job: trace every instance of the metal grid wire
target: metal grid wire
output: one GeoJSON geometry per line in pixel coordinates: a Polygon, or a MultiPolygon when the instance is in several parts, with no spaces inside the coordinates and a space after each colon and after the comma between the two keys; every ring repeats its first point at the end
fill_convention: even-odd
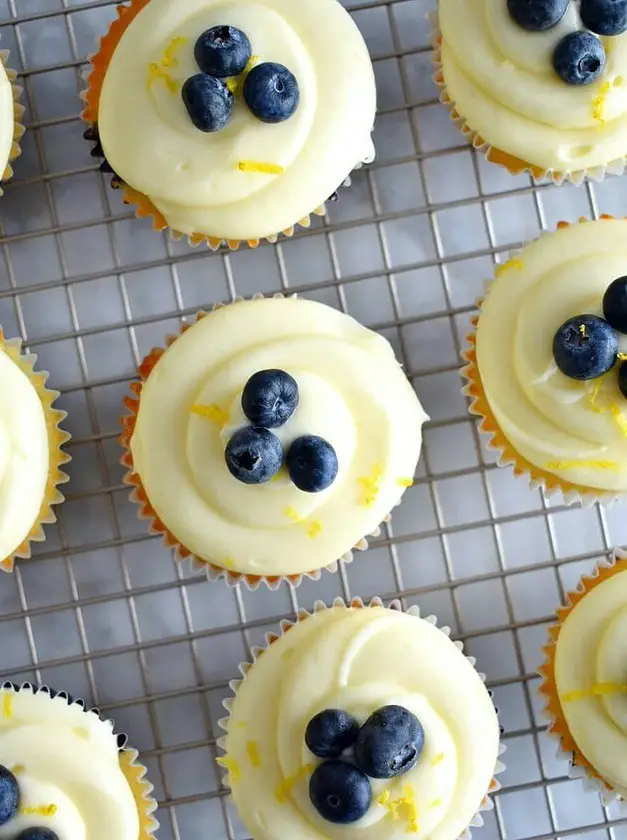
{"type": "Polygon", "coordinates": [[[247,836],[220,786],[214,763],[221,704],[239,664],[282,616],[338,595],[399,597],[448,623],[485,670],[501,712],[508,749],[504,786],[480,836],[486,840],[541,840],[558,836],[627,837],[627,821],[568,779],[566,765],[556,759],[542,720],[535,673],[553,610],[567,589],[614,545],[627,543],[627,520],[620,509],[572,509],[550,503],[494,464],[466,410],[460,391],[458,356],[475,302],[496,261],[561,218],[624,212],[619,178],[583,188],[535,186],[525,177],[512,178],[469,150],[449,122],[432,83],[426,15],[434,0],[378,0],[347,4],[371,47],[378,81],[380,108],[375,134],[379,158],[320,220],[290,241],[234,254],[209,254],[153,233],[148,223],[136,221],[98,173],[77,116],[84,61],[116,12],[112,0],[0,0],[0,33],[25,86],[28,109],[24,153],[0,206],[0,321],[7,335],[22,335],[61,392],[72,440],[71,484],[57,524],[34,557],[0,580],[0,672],[9,679],[43,681],[100,705],[142,752],[160,800],[161,840],[244,840],[247,836]],[[417,480],[386,530],[369,551],[339,573],[291,590],[232,591],[188,574],[139,523],[122,482],[117,437],[121,402],[140,357],[197,309],[239,295],[290,290],[341,308],[390,338],[431,417],[417,480]]]}

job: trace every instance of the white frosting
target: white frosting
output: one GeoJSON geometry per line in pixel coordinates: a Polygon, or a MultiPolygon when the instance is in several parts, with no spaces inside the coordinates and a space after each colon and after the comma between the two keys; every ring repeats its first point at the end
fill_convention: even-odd
{"type": "Polygon", "coordinates": [[[289,298],[244,301],[215,311],[188,330],[162,356],[144,386],[131,447],[135,468],[159,517],[182,544],[199,557],[237,571],[263,575],[303,573],[331,564],[377,527],[400,499],[408,480],[412,479],[421,448],[421,427],[426,417],[388,342],[349,317],[317,302],[289,298]],[[285,473],[268,484],[250,486],[237,481],[225,467],[225,443],[235,429],[247,424],[240,405],[242,391],[250,376],[260,369],[285,369],[299,384],[300,401],[296,412],[284,427],[274,430],[286,447],[303,433],[325,437],[338,452],[339,474],[329,490],[313,494],[300,492],[285,473]],[[229,415],[226,427],[191,412],[192,405],[217,406],[229,415]],[[366,484],[371,477],[376,487],[366,484]]]}
{"type": "Polygon", "coordinates": [[[0,60],[0,178],[8,165],[13,142],[15,122],[14,115],[14,103],[12,86],[2,62],[0,60]]]}
{"type": "Polygon", "coordinates": [[[0,828],[0,840],[12,840],[28,826],[48,827],[62,840],[137,840],[139,833],[139,819],[132,791],[119,764],[117,741],[110,722],[106,722],[59,697],[51,699],[48,695],[2,689],[0,693],[0,753],[2,764],[15,773],[20,789],[20,811],[16,817],[0,828]]]}
{"type": "MultiPolygon", "coordinates": [[[[477,330],[477,361],[484,391],[499,426],[513,447],[529,462],[572,483],[610,491],[627,490],[627,402],[618,389],[617,366],[602,379],[585,383],[566,378],[556,367],[552,352],[553,336],[560,325],[572,316],[586,313],[602,316],[602,297],[611,282],[627,273],[627,220],[605,220],[569,226],[525,246],[490,287],[482,307],[477,330]]],[[[620,336],[620,349],[627,352],[627,336],[620,336]]]]}
{"type": "Polygon", "coordinates": [[[357,609],[336,607],[316,613],[298,624],[261,654],[237,690],[228,723],[226,766],[229,772],[233,796],[243,822],[255,840],[297,837],[301,840],[343,840],[350,837],[371,840],[400,840],[407,837],[456,840],[468,826],[486,794],[496,766],[499,740],[498,722],[490,697],[476,671],[456,646],[436,627],[418,617],[380,607],[357,609]],[[371,780],[374,800],[366,816],[347,827],[322,820],[308,798],[309,777],[318,760],[306,748],[304,736],[309,719],[325,708],[342,708],[363,723],[372,712],[386,704],[400,704],[417,715],[425,731],[425,747],[415,768],[392,780],[371,780]],[[403,797],[414,803],[416,824],[410,831],[410,809],[401,806],[398,820],[393,820],[389,809],[376,801],[387,791],[392,802],[403,797]],[[251,761],[251,741],[257,760],[251,761]]]}
{"type": "Polygon", "coordinates": [[[174,229],[188,234],[201,233],[227,239],[253,239],[278,233],[299,221],[325,202],[359,162],[374,157],[371,136],[376,106],[374,76],[365,43],[353,21],[337,0],[187,0],[184,4],[163,0],[151,0],[125,32],[107,69],[99,105],[99,132],[104,151],[111,166],[128,184],[148,196],[174,229]],[[193,126],[180,96],[183,81],[200,71],[192,54],[197,37],[206,29],[227,23],[247,33],[258,60],[282,63],[294,73],[300,86],[300,103],[295,115],[280,124],[268,125],[255,118],[238,94],[230,122],[223,131],[207,135],[193,126]],[[163,78],[148,82],[149,65],[160,62],[174,38],[185,38],[174,51],[175,61],[166,69],[176,88],[170,91],[163,78]],[[282,175],[240,171],[238,164],[246,160],[283,166],[282,175]]]}
{"type": "Polygon", "coordinates": [[[28,535],[36,522],[44,499],[49,467],[49,446],[45,412],[34,385],[20,368],[4,351],[0,349],[0,559],[8,557],[14,552],[28,535]]]}
{"type": "Polygon", "coordinates": [[[582,86],[567,85],[553,70],[552,57],[556,44],[568,33],[582,28],[576,3],[571,3],[560,23],[546,32],[529,32],[518,26],[509,16],[506,0],[439,0],[439,17],[442,36],[442,60],[444,79],[449,95],[468,124],[490,145],[542,168],[561,172],[588,169],[622,158],[627,152],[627,34],[602,39],[607,55],[605,69],[596,82],[582,86]]]}
{"type": "Polygon", "coordinates": [[[627,797],[627,668],[627,571],[621,571],[596,586],[570,611],[560,629],[555,656],[555,675],[557,690],[569,730],[581,752],[601,777],[623,797],[627,797]]]}

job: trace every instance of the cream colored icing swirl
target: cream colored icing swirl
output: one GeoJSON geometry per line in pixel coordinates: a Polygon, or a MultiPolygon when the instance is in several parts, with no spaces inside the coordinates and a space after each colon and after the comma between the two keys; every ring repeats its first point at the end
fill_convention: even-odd
{"type": "Polygon", "coordinates": [[[183,545],[199,557],[229,569],[256,574],[296,574],[320,568],[338,559],[381,523],[412,480],[421,445],[421,427],[426,417],[388,342],[353,319],[319,303],[293,298],[243,301],[214,311],[183,334],[162,356],[144,386],[131,447],[135,468],[159,517],[183,545]],[[284,472],[268,484],[246,485],[233,478],[225,464],[224,449],[234,430],[248,424],[241,408],[241,395],[246,382],[256,371],[279,368],[293,375],[299,386],[300,401],[296,412],[282,428],[273,431],[281,438],[285,452],[294,439],[308,433],[328,439],[338,454],[339,474],[330,489],[312,495],[299,491],[284,472]],[[208,410],[209,417],[195,412],[208,410]]]}
{"type": "Polygon", "coordinates": [[[568,614],[560,629],[555,656],[555,678],[562,709],[569,729],[579,749],[601,777],[623,797],[627,797],[627,765],[624,759],[627,741],[627,571],[621,571],[591,589],[568,614]]]}
{"type": "MultiPolygon", "coordinates": [[[[603,378],[584,383],[569,379],[558,370],[552,355],[552,341],[557,328],[570,317],[586,313],[602,316],[602,300],[609,283],[627,273],[627,220],[606,220],[577,224],[546,235],[524,248],[506,267],[490,287],[481,309],[477,330],[477,362],[485,394],[499,426],[513,447],[530,463],[577,485],[611,491],[627,490],[627,402],[618,389],[617,366],[603,378]]],[[[620,351],[627,352],[627,336],[620,336],[620,351]]]]}
{"type": "Polygon", "coordinates": [[[133,794],[119,764],[117,741],[111,724],[59,697],[51,699],[49,695],[3,689],[0,693],[0,754],[2,763],[14,772],[20,788],[20,809],[18,815],[0,828],[0,839],[11,840],[27,827],[37,826],[51,829],[62,840],[136,840],[139,834],[139,820],[133,794]]]}
{"type": "Polygon", "coordinates": [[[0,177],[2,176],[9,160],[12,146],[15,126],[14,111],[14,102],[12,86],[2,62],[0,60],[0,177]]]}
{"type": "Polygon", "coordinates": [[[199,233],[230,239],[252,239],[275,234],[291,226],[323,204],[359,162],[374,158],[371,135],[376,105],[374,75],[366,46],[355,24],[337,0],[186,0],[185,4],[164,0],[151,0],[124,33],[107,70],[99,106],[99,132],[104,151],[111,166],[128,184],[148,196],[165,217],[171,227],[186,234],[199,233]],[[295,115],[281,124],[268,125],[254,117],[237,91],[232,116],[225,130],[207,135],[193,126],[180,96],[183,81],[199,72],[193,53],[195,41],[203,31],[217,25],[233,25],[248,34],[256,62],[267,61],[282,63],[294,73],[300,86],[300,103],[295,115]],[[280,167],[278,173],[241,170],[239,163],[249,161],[280,167]]]}
{"type": "Polygon", "coordinates": [[[469,125],[489,144],[536,166],[560,172],[585,170],[621,159],[627,152],[627,34],[602,39],[607,55],[605,69],[596,82],[582,86],[567,85],[552,69],[552,55],[556,45],[566,34],[582,28],[577,3],[571,2],[562,20],[553,28],[544,32],[529,32],[518,26],[509,16],[506,0],[439,0],[439,18],[442,35],[442,61],[445,83],[451,98],[469,125]]]}
{"type": "Polygon", "coordinates": [[[362,840],[396,840],[407,837],[456,840],[468,826],[486,794],[496,767],[499,738],[498,722],[490,697],[475,669],[448,637],[432,624],[413,615],[379,607],[351,608],[336,606],[300,621],[260,655],[238,688],[228,722],[227,757],[220,762],[228,769],[233,796],[241,817],[254,840],[297,837],[301,840],[342,840],[350,837],[362,840]],[[417,765],[407,773],[390,780],[371,780],[373,799],[369,812],[359,821],[345,827],[322,820],[309,800],[308,781],[318,760],[306,748],[304,737],[309,719],[325,708],[342,708],[363,723],[372,712],[386,704],[400,704],[417,715],[425,731],[425,746],[417,765]]]}
{"type": "Polygon", "coordinates": [[[0,349],[0,559],[10,556],[29,534],[38,517],[44,498],[49,466],[49,447],[45,413],[36,389],[27,376],[5,351],[0,349]]]}

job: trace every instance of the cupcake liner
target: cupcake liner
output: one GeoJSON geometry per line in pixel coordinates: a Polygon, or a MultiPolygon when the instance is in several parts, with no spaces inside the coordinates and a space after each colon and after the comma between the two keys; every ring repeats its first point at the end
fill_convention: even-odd
{"type": "Polygon", "coordinates": [[[24,682],[20,685],[7,681],[0,686],[3,692],[11,691],[16,693],[28,691],[34,694],[46,695],[51,698],[60,697],[66,700],[69,705],[80,707],[85,714],[95,714],[110,727],[112,735],[117,738],[120,767],[131,789],[137,808],[140,824],[138,840],[154,840],[154,834],[159,827],[159,823],[154,815],[158,805],[152,794],[154,787],[145,777],[148,769],[138,761],[139,755],[138,751],[127,745],[127,735],[123,733],[115,733],[113,720],[102,718],[99,710],[95,707],[87,707],[85,700],[72,698],[67,692],[54,690],[45,685],[35,686],[28,682],[24,682]]]}
{"type": "MultiPolygon", "coordinates": [[[[299,227],[305,229],[311,226],[312,216],[326,216],[326,207],[324,203],[286,229],[264,237],[246,240],[223,238],[201,233],[185,234],[170,227],[163,215],[148,197],[124,182],[112,169],[106,160],[98,135],[98,116],[100,96],[107,68],[124,32],[150,0],[129,0],[128,5],[117,5],[116,10],[118,17],[112,24],[107,34],[100,39],[98,52],[89,57],[91,68],[86,74],[87,89],[80,94],[86,106],[81,117],[89,125],[84,138],[95,143],[91,156],[103,159],[100,170],[112,174],[112,188],[122,190],[122,199],[125,204],[133,206],[137,218],[151,218],[154,231],[161,232],[168,229],[173,240],[178,241],[186,237],[193,248],[203,244],[214,252],[223,247],[236,251],[244,244],[254,249],[263,242],[276,243],[280,235],[291,238],[299,227]]],[[[356,162],[355,171],[371,161],[365,160],[356,162]]],[[[350,172],[340,187],[351,185],[350,172]]],[[[327,201],[332,202],[337,200],[337,191],[327,201]]]]}
{"type": "Polygon", "coordinates": [[[432,14],[433,29],[431,35],[433,50],[432,57],[435,71],[432,77],[440,92],[439,101],[448,109],[451,120],[462,133],[471,146],[483,155],[489,162],[499,165],[513,175],[528,173],[535,182],[549,180],[558,185],[569,182],[580,186],[584,180],[602,181],[607,174],[622,176],[627,160],[626,156],[599,166],[581,170],[560,172],[546,169],[523,160],[489,144],[467,121],[457,108],[457,104],[449,94],[444,77],[441,56],[442,33],[440,32],[437,12],[432,14]]]}
{"type": "Polygon", "coordinates": [[[6,339],[0,327],[0,347],[28,378],[35,389],[43,406],[47,424],[49,453],[49,471],[44,497],[37,520],[26,537],[10,556],[0,560],[0,570],[7,572],[13,571],[16,559],[30,559],[32,551],[31,543],[45,541],[44,525],[56,522],[53,506],[64,502],[64,497],[58,487],[69,480],[67,475],[61,470],[61,466],[72,459],[61,447],[70,439],[70,435],[60,428],[60,424],[68,414],[52,407],[59,395],[58,391],[49,390],[45,387],[49,374],[45,371],[35,371],[37,355],[21,353],[22,343],[21,339],[6,339]]]}
{"type": "Polygon", "coordinates": [[[549,644],[542,649],[547,658],[539,670],[542,681],[539,690],[545,701],[544,715],[549,721],[548,733],[557,746],[557,756],[569,762],[569,778],[582,780],[586,789],[598,793],[605,804],[623,800],[619,793],[602,779],[591,764],[579,750],[576,743],[569,730],[558,695],[555,677],[555,655],[561,626],[572,609],[594,588],[612,576],[627,569],[627,552],[616,549],[611,558],[599,563],[591,575],[581,577],[574,591],[567,593],[565,604],[557,610],[557,623],[549,627],[549,644]]]}
{"type": "MultiPolygon", "coordinates": [[[[144,358],[137,371],[140,381],[134,381],[129,385],[133,395],[125,397],[124,405],[128,413],[121,418],[122,433],[119,441],[125,451],[120,461],[126,472],[122,481],[133,488],[129,498],[139,506],[137,515],[140,520],[147,520],[151,534],[161,535],[165,546],[173,550],[176,562],[189,560],[190,569],[195,572],[204,572],[210,581],[224,580],[230,588],[242,583],[252,590],[256,590],[262,583],[272,590],[278,589],[284,581],[296,587],[306,578],[319,581],[322,571],[337,572],[340,563],[350,563],[353,559],[353,551],[367,551],[369,543],[367,538],[380,536],[381,526],[362,538],[350,551],[326,566],[306,572],[290,575],[252,575],[223,568],[197,556],[179,542],[175,536],[160,519],[151,504],[140,477],[134,470],[134,465],[130,444],[136,426],[142,388],[159,359],[174,342],[197,322],[218,309],[241,302],[245,298],[238,298],[231,303],[219,303],[214,305],[211,311],[200,311],[191,323],[184,324],[177,335],[166,336],[165,348],[156,347],[144,358]]],[[[387,523],[392,517],[388,514],[380,525],[387,523]]],[[[264,295],[258,294],[251,299],[263,299],[264,295]]],[[[283,298],[283,294],[277,293],[273,298],[283,298]]]]}
{"type": "MultiPolygon", "coordinates": [[[[232,706],[240,685],[245,679],[253,665],[266,649],[298,623],[307,619],[315,614],[330,608],[323,602],[316,600],[311,611],[302,608],[297,612],[296,619],[292,621],[285,619],[280,622],[280,633],[267,633],[265,637],[265,645],[254,647],[251,652],[253,661],[240,664],[239,669],[243,679],[232,680],[229,684],[232,696],[222,701],[228,715],[217,722],[226,734],[217,739],[217,744],[223,755],[217,759],[222,767],[221,760],[228,752],[228,727],[232,706]]],[[[506,768],[500,758],[506,750],[505,745],[500,741],[498,752],[499,757],[494,769],[494,774],[488,790],[477,811],[460,839],[467,840],[471,837],[471,829],[481,827],[484,823],[482,812],[491,811],[494,806],[490,795],[501,789],[501,785],[497,778],[506,768]]],[[[332,607],[337,607],[366,609],[380,607],[402,612],[421,618],[419,606],[413,605],[404,611],[400,600],[393,600],[386,606],[379,597],[374,597],[367,603],[357,596],[348,603],[343,599],[338,597],[333,602],[332,607]]],[[[452,630],[447,626],[439,626],[436,615],[430,615],[424,619],[438,629],[449,638],[452,630]]],[[[223,767],[222,787],[229,788],[229,777],[228,768],[223,767]]],[[[467,660],[475,667],[476,658],[466,655],[467,660]]],[[[457,640],[454,645],[463,652],[463,643],[457,640]]],[[[481,679],[485,683],[486,679],[485,674],[478,672],[481,679]]]]}
{"type": "MultiPolygon", "coordinates": [[[[25,132],[25,128],[23,122],[25,108],[20,101],[24,90],[17,83],[17,72],[9,68],[7,64],[10,55],[8,50],[0,50],[0,58],[12,87],[14,124],[13,138],[8,161],[1,177],[1,181],[5,182],[12,178],[14,173],[11,163],[20,156],[22,152],[20,142],[25,132]]],[[[4,193],[0,186],[0,196],[4,193]]]]}

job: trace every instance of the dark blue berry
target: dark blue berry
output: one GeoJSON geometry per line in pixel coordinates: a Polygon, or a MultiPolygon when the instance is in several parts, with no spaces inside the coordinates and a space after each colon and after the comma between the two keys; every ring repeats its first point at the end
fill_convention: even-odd
{"type": "Polygon", "coordinates": [[[225,452],[225,458],[228,469],[235,478],[246,484],[258,484],[268,482],[274,477],[281,467],[283,458],[283,452],[280,440],[272,433],[266,429],[254,426],[239,429],[232,437],[227,445],[225,452]]]}
{"type": "Polygon", "coordinates": [[[338,460],[334,449],[331,444],[322,438],[312,435],[307,435],[296,439],[292,444],[286,456],[286,464],[292,481],[300,490],[310,493],[320,492],[331,486],[338,474],[338,460]]]}
{"type": "Polygon", "coordinates": [[[618,381],[619,389],[622,395],[627,399],[627,361],[623,361],[620,366],[618,376],[618,381]]]}
{"type": "Polygon", "coordinates": [[[205,74],[198,74],[187,79],[182,88],[182,98],[191,119],[196,128],[207,133],[219,131],[225,127],[231,115],[233,104],[233,95],[226,85],[218,79],[205,74]]]}
{"type": "Polygon", "coordinates": [[[556,72],[568,85],[585,85],[594,82],[603,71],[605,64],[605,51],[601,42],[596,36],[589,32],[583,31],[575,31],[567,35],[557,44],[553,56],[553,65],[556,72]]]}
{"type": "Polygon", "coordinates": [[[243,93],[246,104],[257,118],[266,123],[279,123],[291,118],[298,108],[300,98],[300,92],[298,83],[295,77],[285,66],[275,63],[262,63],[253,68],[247,76],[244,84],[243,93]]]}
{"type": "Polygon", "coordinates": [[[530,31],[540,31],[547,30],[555,26],[564,15],[568,7],[569,0],[507,0],[509,14],[516,23],[523,28],[530,31]]]}
{"type": "Polygon", "coordinates": [[[205,73],[218,78],[225,78],[241,74],[247,66],[252,54],[251,44],[245,33],[235,27],[223,25],[214,27],[202,33],[197,40],[194,49],[194,55],[199,68],[205,73]]]}
{"type": "Polygon", "coordinates": [[[343,751],[353,745],[359,732],[359,725],[353,717],[341,709],[327,709],[314,716],[308,724],[305,735],[306,745],[311,752],[318,757],[324,759],[339,758],[343,751]]]}
{"type": "Polygon", "coordinates": [[[600,35],[607,36],[615,36],[621,34],[627,30],[627,0],[582,0],[580,10],[581,19],[585,27],[600,35]]]}
{"type": "Polygon", "coordinates": [[[415,767],[424,745],[424,730],[417,717],[403,707],[396,705],[387,705],[374,712],[360,730],[355,746],[355,759],[359,767],[371,778],[391,778],[402,774],[415,767]]]}
{"type": "Polygon", "coordinates": [[[569,319],[558,328],[553,340],[553,355],[558,368],[569,378],[583,381],[600,377],[610,370],[615,363],[619,347],[618,336],[612,327],[602,318],[586,314],[569,319]]]}
{"type": "Polygon", "coordinates": [[[348,824],[356,822],[366,814],[371,804],[372,792],[370,783],[366,775],[358,768],[351,764],[336,760],[321,763],[311,776],[309,787],[310,800],[320,815],[329,822],[340,824],[348,824]]]}
{"type": "Polygon", "coordinates": [[[623,276],[615,280],[610,284],[605,293],[603,299],[603,312],[605,320],[615,329],[622,333],[627,333],[627,276],[623,276]]]}
{"type": "Polygon", "coordinates": [[[260,371],[253,375],[245,385],[242,396],[242,408],[247,418],[256,425],[268,428],[278,428],[287,422],[295,411],[299,401],[298,385],[292,376],[281,370],[271,369],[260,371]]]}
{"type": "Polygon", "coordinates": [[[58,835],[50,829],[45,827],[32,827],[24,830],[17,836],[16,840],[59,840],[58,835]]]}
{"type": "Polygon", "coordinates": [[[4,766],[0,765],[0,826],[4,825],[16,816],[19,808],[20,798],[19,786],[17,780],[11,771],[4,766]]]}

